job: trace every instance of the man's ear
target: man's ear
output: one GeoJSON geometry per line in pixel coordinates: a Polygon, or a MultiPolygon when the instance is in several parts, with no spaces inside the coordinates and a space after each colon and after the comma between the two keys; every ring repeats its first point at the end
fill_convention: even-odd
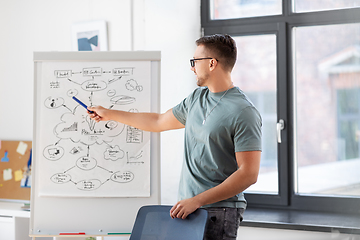
{"type": "Polygon", "coordinates": [[[217,65],[217,61],[215,59],[211,59],[209,64],[210,70],[211,71],[215,69],[217,65]]]}

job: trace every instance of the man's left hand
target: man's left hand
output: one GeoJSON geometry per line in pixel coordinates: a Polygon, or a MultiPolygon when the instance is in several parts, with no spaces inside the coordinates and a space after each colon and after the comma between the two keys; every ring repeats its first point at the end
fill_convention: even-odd
{"type": "Polygon", "coordinates": [[[188,215],[192,213],[200,207],[202,206],[194,198],[185,199],[178,202],[171,208],[170,213],[171,218],[178,218],[185,219],[188,215]]]}

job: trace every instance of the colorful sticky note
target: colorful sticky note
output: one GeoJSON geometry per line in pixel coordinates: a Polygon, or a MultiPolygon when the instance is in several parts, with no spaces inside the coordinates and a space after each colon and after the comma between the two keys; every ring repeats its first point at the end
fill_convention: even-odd
{"type": "Polygon", "coordinates": [[[17,152],[22,155],[24,155],[27,149],[28,145],[25,143],[21,141],[20,141],[18,146],[17,148],[17,152]]]}
{"type": "Polygon", "coordinates": [[[6,181],[11,180],[12,178],[12,169],[4,169],[3,172],[3,180],[6,181]]]}
{"type": "Polygon", "coordinates": [[[22,177],[23,179],[23,174],[22,170],[18,170],[14,172],[15,181],[21,181],[22,177]]]}
{"type": "Polygon", "coordinates": [[[4,155],[5,156],[1,158],[1,162],[9,162],[8,153],[8,151],[5,151],[4,155]]]}

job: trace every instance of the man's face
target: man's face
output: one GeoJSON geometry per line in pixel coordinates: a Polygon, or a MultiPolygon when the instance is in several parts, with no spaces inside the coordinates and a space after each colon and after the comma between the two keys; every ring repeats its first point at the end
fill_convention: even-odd
{"type": "MultiPolygon", "coordinates": [[[[195,62],[195,66],[190,69],[195,73],[197,82],[197,85],[201,87],[204,86],[206,86],[206,82],[209,77],[209,63],[210,59],[205,59],[201,60],[196,60],[195,62]]],[[[194,54],[194,59],[202,58],[206,58],[210,56],[207,56],[204,46],[201,45],[197,47],[194,54]]]]}

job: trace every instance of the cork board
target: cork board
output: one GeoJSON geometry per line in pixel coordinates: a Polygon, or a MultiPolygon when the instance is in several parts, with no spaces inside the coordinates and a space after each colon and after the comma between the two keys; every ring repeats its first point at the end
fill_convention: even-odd
{"type": "Polygon", "coordinates": [[[23,200],[28,201],[30,200],[31,172],[31,164],[28,168],[31,153],[32,145],[31,141],[0,141],[0,199],[13,200],[23,200]]]}

